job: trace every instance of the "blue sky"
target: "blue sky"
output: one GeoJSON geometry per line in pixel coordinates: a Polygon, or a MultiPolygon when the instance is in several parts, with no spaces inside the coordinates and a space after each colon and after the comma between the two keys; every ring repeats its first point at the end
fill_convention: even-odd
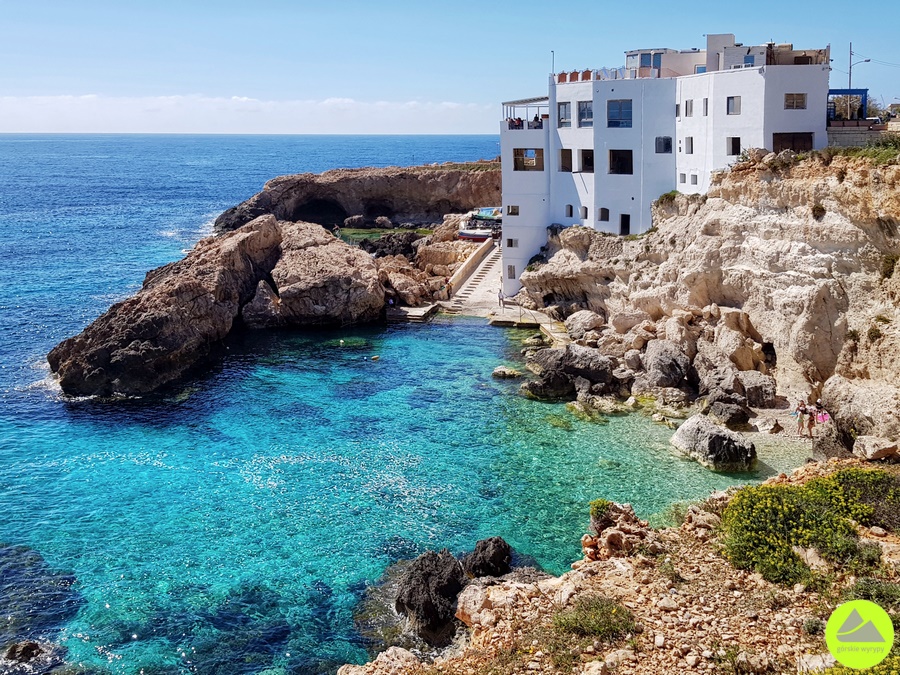
{"type": "Polygon", "coordinates": [[[254,2],[212,1],[0,0],[0,132],[61,131],[297,133],[497,133],[501,101],[544,94],[554,49],[557,70],[622,65],[624,50],[643,47],[704,48],[704,33],[733,32],[742,43],[793,42],[799,49],[832,45],[832,86],[847,86],[848,44],[852,39],[857,60],[874,59],[854,66],[854,83],[890,104],[900,98],[900,5],[894,1],[865,6],[824,1],[684,2],[559,2],[522,0],[497,3],[457,0],[446,2],[258,0],[254,2]]]}

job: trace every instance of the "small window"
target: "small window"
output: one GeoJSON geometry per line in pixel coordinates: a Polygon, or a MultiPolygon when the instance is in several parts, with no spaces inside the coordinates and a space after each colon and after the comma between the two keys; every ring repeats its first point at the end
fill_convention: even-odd
{"type": "Polygon", "coordinates": [[[680,106],[681,105],[676,103],[675,108],[675,114],[676,118],[680,118],[681,114],[680,110],[681,110],[680,106]]]}
{"type": "Polygon", "coordinates": [[[560,149],[560,161],[559,172],[572,172],[572,149],[560,149]]]}
{"type": "Polygon", "coordinates": [[[610,213],[608,208],[599,208],[599,221],[604,222],[608,222],[610,219],[610,213]]]}
{"type": "Polygon", "coordinates": [[[807,108],[807,94],[803,93],[786,93],[785,95],[784,110],[798,110],[807,108]]]}
{"type": "Polygon", "coordinates": [[[571,127],[571,102],[557,103],[558,111],[558,127],[562,128],[565,127],[571,127]]]}
{"type": "Polygon", "coordinates": [[[685,117],[693,117],[693,99],[689,99],[684,101],[684,113],[685,117]]]}
{"type": "Polygon", "coordinates": [[[592,150],[581,150],[581,171],[587,173],[594,173],[594,151],[592,150]]]}
{"type": "Polygon", "coordinates": [[[685,137],[685,154],[693,154],[694,150],[693,141],[693,137],[685,137]]]}
{"type": "Polygon", "coordinates": [[[749,66],[752,67],[755,63],[755,56],[751,54],[744,56],[743,61],[745,67],[749,66]]]}
{"type": "Polygon", "coordinates": [[[514,160],[513,167],[514,171],[544,171],[543,150],[542,148],[533,149],[515,148],[514,151],[514,160]]]}
{"type": "Polygon", "coordinates": [[[630,214],[620,214],[620,236],[628,236],[630,233],[630,214]]]}
{"type": "Polygon", "coordinates": [[[740,137],[726,137],[726,154],[730,156],[740,155],[741,151],[741,144],[740,137]]]}
{"type": "Polygon", "coordinates": [[[515,265],[508,265],[507,268],[507,278],[510,279],[516,279],[516,269],[515,265]]]}
{"type": "Polygon", "coordinates": [[[694,72],[695,74],[699,74],[706,73],[707,69],[706,65],[695,65],[694,68],[694,72]]]}
{"type": "Polygon", "coordinates": [[[585,205],[580,208],[580,216],[582,220],[587,219],[588,217],[588,209],[585,205]]]}
{"type": "Polygon", "coordinates": [[[582,128],[591,128],[593,125],[592,101],[578,101],[578,126],[582,128]]]}
{"type": "Polygon", "coordinates": [[[708,98],[704,98],[703,101],[703,116],[708,116],[708,98]]]}
{"type": "Polygon", "coordinates": [[[609,150],[609,174],[633,174],[633,155],[632,150],[609,150]]]}
{"type": "Polygon", "coordinates": [[[632,128],[632,99],[621,99],[619,100],[611,100],[607,101],[607,118],[608,122],[607,126],[611,128],[632,128]]]}
{"type": "Polygon", "coordinates": [[[728,96],[727,99],[727,107],[726,105],[728,115],[741,115],[741,96],[728,96]]]}
{"type": "Polygon", "coordinates": [[[573,217],[573,205],[570,205],[570,204],[565,206],[565,218],[569,218],[573,217]]]}
{"type": "Polygon", "coordinates": [[[693,173],[690,177],[690,181],[691,185],[697,185],[698,183],[698,176],[694,174],[693,173]]]}
{"type": "Polygon", "coordinates": [[[507,248],[517,248],[518,246],[518,239],[507,238],[506,243],[507,248]]]}
{"type": "Polygon", "coordinates": [[[672,154],[672,137],[663,136],[661,137],[656,137],[656,154],[672,154]]]}
{"type": "Polygon", "coordinates": [[[507,215],[510,216],[516,216],[520,215],[519,210],[519,206],[517,205],[508,205],[507,208],[507,215]]]}
{"type": "Polygon", "coordinates": [[[640,56],[640,68],[647,68],[651,67],[651,53],[641,53],[640,56]]]}
{"type": "Polygon", "coordinates": [[[686,183],[686,174],[684,173],[680,173],[679,176],[679,183],[684,184],[686,183]]]}

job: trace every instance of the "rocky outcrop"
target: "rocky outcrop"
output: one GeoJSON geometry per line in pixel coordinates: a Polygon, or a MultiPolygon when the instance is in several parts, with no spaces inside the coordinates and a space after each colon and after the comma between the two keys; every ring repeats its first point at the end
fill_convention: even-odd
{"type": "Polygon", "coordinates": [[[341,226],[348,217],[360,216],[359,221],[349,223],[357,227],[382,217],[395,222],[440,223],[446,213],[464,213],[476,207],[499,204],[501,200],[499,162],[480,162],[467,165],[446,164],[439,166],[340,169],[317,174],[303,174],[278,177],[266,183],[262,191],[219,216],[215,223],[215,230],[220,233],[234,230],[262,215],[273,214],[278,220],[311,222],[327,226],[341,226]]]}
{"type": "Polygon", "coordinates": [[[609,321],[575,339],[622,363],[629,351],[644,351],[644,373],[632,366],[635,393],[675,396],[671,386],[683,368],[647,367],[647,352],[661,339],[674,344],[690,363],[687,375],[675,388],[755,407],[772,407],[788,400],[822,398],[835,421],[840,444],[849,450],[854,435],[865,434],[900,441],[900,360],[900,273],[895,272],[900,248],[900,165],[877,166],[866,160],[822,153],[800,162],[790,153],[774,158],[752,153],[750,160],[716,176],[708,195],[667,198],[654,206],[654,231],[633,240],[605,235],[580,226],[551,231],[545,262],[522,274],[523,291],[514,299],[522,306],[542,309],[561,319],[587,309],[609,321]]]}
{"type": "Polygon", "coordinates": [[[577,389],[596,394],[603,394],[613,381],[613,360],[600,354],[597,350],[575,344],[569,344],[563,348],[541,349],[529,355],[526,366],[540,378],[537,380],[524,383],[521,387],[522,392],[533,397],[545,399],[556,399],[571,396],[577,389]]]}
{"type": "Polygon", "coordinates": [[[686,455],[712,470],[726,472],[738,472],[752,469],[756,461],[756,450],[754,445],[739,434],[719,426],[702,415],[695,415],[681,425],[671,439],[672,445],[686,455]]]}
{"type": "Polygon", "coordinates": [[[474,551],[463,558],[462,565],[467,575],[474,578],[483,577],[497,577],[505,575],[511,571],[511,547],[500,536],[477,541],[474,551]]]}
{"type": "Polygon", "coordinates": [[[460,563],[448,550],[444,549],[439,553],[432,551],[427,551],[413,561],[400,583],[400,589],[395,604],[397,612],[409,617],[411,626],[416,633],[431,645],[442,646],[449,643],[455,631],[453,624],[456,597],[462,589],[465,582],[465,574],[460,563]]]}
{"type": "Polygon", "coordinates": [[[47,358],[65,393],[75,395],[146,394],[179,377],[210,354],[236,326],[263,327],[342,324],[375,320],[382,310],[384,294],[374,262],[368,254],[344,244],[316,224],[279,222],[272,216],[263,216],[223,236],[204,239],[182,260],[149,272],[139,293],[111,307],[80,334],[57,345],[47,358]]]}

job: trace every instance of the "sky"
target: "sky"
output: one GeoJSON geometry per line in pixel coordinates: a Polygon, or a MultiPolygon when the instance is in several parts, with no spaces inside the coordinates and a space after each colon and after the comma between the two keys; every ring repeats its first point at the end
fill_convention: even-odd
{"type": "Polygon", "coordinates": [[[831,87],[846,87],[850,41],[854,51],[853,84],[886,104],[900,102],[900,2],[885,2],[860,6],[828,0],[757,0],[745,3],[714,1],[584,2],[457,0],[451,2],[382,0],[255,0],[248,2],[193,0],[0,0],[0,133],[21,132],[427,134],[498,133],[502,101],[547,94],[547,76],[555,62],[556,71],[624,65],[624,50],[649,47],[705,48],[705,33],[734,33],[741,43],[791,42],[798,48],[832,47],[831,87]]]}

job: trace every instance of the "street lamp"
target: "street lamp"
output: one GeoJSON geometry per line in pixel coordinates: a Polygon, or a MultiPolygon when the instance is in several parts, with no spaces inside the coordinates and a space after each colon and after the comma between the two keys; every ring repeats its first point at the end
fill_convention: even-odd
{"type": "MultiPolygon", "coordinates": [[[[854,53],[852,49],[852,41],[850,44],[848,78],[848,89],[852,89],[852,67],[861,63],[871,62],[869,58],[855,62],[854,64],[853,59],[854,53]]],[[[850,109],[851,95],[848,94],[848,99],[847,103],[848,111],[847,117],[849,120],[851,116],[850,109]]]]}

